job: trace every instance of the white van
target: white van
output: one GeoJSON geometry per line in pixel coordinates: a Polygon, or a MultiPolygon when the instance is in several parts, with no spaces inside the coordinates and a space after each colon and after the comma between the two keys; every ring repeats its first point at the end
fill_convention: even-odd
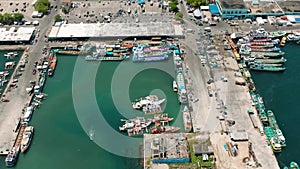
{"type": "Polygon", "coordinates": [[[205,26],[204,31],[209,32],[211,32],[211,28],[210,27],[206,27],[205,26]]]}

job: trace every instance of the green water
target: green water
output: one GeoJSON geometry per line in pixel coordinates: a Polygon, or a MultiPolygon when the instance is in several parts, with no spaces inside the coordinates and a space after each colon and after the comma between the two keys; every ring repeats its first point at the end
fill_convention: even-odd
{"type": "MultiPolygon", "coordinates": [[[[99,130],[96,132],[94,141],[91,141],[88,134],[86,134],[77,117],[74,106],[72,90],[72,82],[83,86],[80,92],[87,90],[83,87],[88,85],[84,81],[78,82],[73,82],[73,77],[74,67],[77,58],[72,56],[58,56],[58,63],[55,72],[54,77],[48,78],[43,92],[48,94],[47,99],[43,101],[41,107],[34,111],[33,117],[29,123],[35,127],[34,139],[28,151],[24,154],[20,154],[16,167],[16,169],[51,169],[55,168],[60,169],[98,169],[102,168],[113,169],[130,169],[141,168],[139,159],[133,158],[128,158],[111,153],[95,143],[96,138],[112,146],[116,143],[129,154],[138,153],[133,151],[139,151],[139,147],[142,142],[138,139],[138,143],[134,145],[130,142],[123,140],[117,140],[110,137],[112,132],[99,130]]],[[[118,126],[122,124],[119,118],[126,118],[138,116],[142,116],[144,113],[132,109],[130,102],[140,97],[148,95],[151,93],[157,94],[161,97],[166,97],[165,111],[172,117],[176,118],[180,109],[176,94],[172,90],[173,76],[154,68],[143,70],[136,74],[130,82],[129,89],[129,104],[125,104],[121,106],[121,111],[124,107],[129,112],[119,112],[112,98],[111,85],[114,73],[119,66],[120,62],[103,62],[98,69],[94,82],[96,86],[94,90],[99,109],[109,125],[119,133],[118,126]]],[[[129,60],[122,63],[127,68],[136,66],[143,67],[149,63],[133,63],[129,60]]],[[[162,67],[171,66],[174,72],[172,59],[167,61],[158,63],[150,63],[161,65],[162,67]]],[[[82,66],[89,68],[94,66],[98,63],[92,62],[87,62],[80,58],[82,66]]],[[[171,123],[183,128],[182,117],[178,116],[177,120],[171,123]]],[[[113,91],[116,95],[121,97],[126,89],[122,88],[113,91]]],[[[92,124],[95,128],[100,124],[90,119],[92,124]]],[[[121,76],[121,84],[126,81],[127,76],[121,76]]],[[[4,168],[4,158],[1,159],[0,168],[4,168]]],[[[87,115],[92,110],[87,107],[86,111],[87,115]]],[[[89,99],[82,98],[82,103],[89,99]]],[[[126,74],[126,70],[121,72],[126,74]]]]}
{"type": "Polygon", "coordinates": [[[300,147],[299,140],[300,140],[299,129],[300,125],[299,106],[298,106],[300,98],[300,78],[299,74],[300,68],[300,50],[299,45],[293,44],[289,44],[281,49],[286,53],[285,56],[288,60],[285,65],[287,69],[282,73],[256,72],[252,72],[252,76],[255,82],[257,90],[263,97],[266,107],[273,110],[276,116],[277,122],[282,130],[285,137],[287,141],[287,147],[283,149],[281,153],[277,155],[278,163],[282,166],[289,165],[290,161],[295,161],[300,164],[300,147]]]}

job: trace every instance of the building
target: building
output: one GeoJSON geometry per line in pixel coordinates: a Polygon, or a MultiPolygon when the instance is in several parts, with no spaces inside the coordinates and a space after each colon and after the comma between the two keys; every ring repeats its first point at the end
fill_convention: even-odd
{"type": "Polygon", "coordinates": [[[230,137],[232,141],[248,141],[248,135],[246,131],[247,130],[233,130],[232,132],[231,130],[230,137]]]}
{"type": "Polygon", "coordinates": [[[146,165],[162,163],[190,163],[189,148],[187,139],[187,135],[184,133],[174,133],[172,134],[145,134],[144,137],[144,168],[147,168],[146,165]]]}
{"type": "Polygon", "coordinates": [[[163,37],[184,38],[182,26],[170,23],[158,22],[153,23],[151,22],[148,23],[111,23],[107,24],[93,23],[71,24],[62,24],[53,26],[48,36],[48,40],[86,40],[92,38],[106,40],[113,40],[129,38],[147,38],[151,39],[153,37],[163,37]]]}
{"type": "Polygon", "coordinates": [[[28,44],[33,40],[33,36],[35,29],[34,27],[19,27],[17,30],[15,27],[11,27],[8,31],[6,28],[0,28],[0,44],[28,44]]]}
{"type": "Polygon", "coordinates": [[[193,144],[193,151],[196,156],[201,155],[207,154],[208,155],[213,155],[214,153],[212,147],[209,143],[210,142],[204,141],[200,142],[198,142],[193,144]]]}
{"type": "Polygon", "coordinates": [[[241,19],[246,18],[249,11],[246,7],[246,6],[243,0],[216,0],[216,4],[220,12],[222,19],[241,19]]]}

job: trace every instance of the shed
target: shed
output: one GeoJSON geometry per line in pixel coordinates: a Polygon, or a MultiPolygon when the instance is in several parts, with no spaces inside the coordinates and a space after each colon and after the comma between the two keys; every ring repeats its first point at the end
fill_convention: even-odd
{"type": "Polygon", "coordinates": [[[219,16],[220,15],[220,11],[217,5],[215,4],[210,4],[209,7],[209,9],[212,15],[218,15],[219,16]]]}
{"type": "Polygon", "coordinates": [[[247,130],[233,130],[232,132],[231,130],[230,136],[231,140],[236,141],[248,141],[248,135],[246,131],[247,130]]]}
{"type": "Polygon", "coordinates": [[[198,9],[194,10],[193,13],[194,17],[200,19],[201,17],[201,11],[198,9]]]}
{"type": "Polygon", "coordinates": [[[195,155],[203,155],[205,154],[210,155],[214,154],[212,148],[207,142],[202,142],[204,143],[194,143],[193,146],[193,150],[195,155]]]}
{"type": "Polygon", "coordinates": [[[203,11],[209,11],[209,6],[200,6],[200,10],[203,11]]]}

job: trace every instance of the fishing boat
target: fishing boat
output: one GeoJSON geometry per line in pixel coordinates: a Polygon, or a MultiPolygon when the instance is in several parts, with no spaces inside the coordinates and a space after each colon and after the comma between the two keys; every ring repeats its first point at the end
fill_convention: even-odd
{"type": "Polygon", "coordinates": [[[281,51],[280,48],[276,47],[270,48],[257,48],[251,47],[251,51],[258,52],[277,52],[281,51]]]}
{"type": "Polygon", "coordinates": [[[129,129],[127,130],[128,136],[138,136],[143,135],[144,131],[141,127],[133,127],[135,128],[129,129]]]}
{"type": "Polygon", "coordinates": [[[264,39],[268,38],[268,34],[267,30],[266,32],[264,28],[260,28],[256,30],[252,30],[249,32],[249,36],[254,39],[264,39]]]}
{"type": "Polygon", "coordinates": [[[166,113],[163,114],[160,114],[154,115],[154,118],[152,120],[153,123],[155,123],[155,126],[164,125],[168,123],[173,120],[175,119],[173,118],[168,117],[168,114],[166,113]]]}
{"type": "Polygon", "coordinates": [[[250,69],[252,70],[261,71],[269,71],[276,72],[283,71],[287,68],[283,67],[276,67],[268,66],[264,66],[264,64],[257,64],[253,65],[250,65],[250,69]]]}
{"type": "Polygon", "coordinates": [[[50,56],[49,61],[50,65],[48,69],[48,76],[53,76],[55,68],[56,68],[57,60],[56,56],[50,56]]]}
{"type": "Polygon", "coordinates": [[[299,169],[299,165],[295,162],[293,160],[290,164],[290,169],[299,169]]]}
{"type": "Polygon", "coordinates": [[[18,56],[18,53],[16,52],[9,52],[3,55],[8,59],[13,59],[18,56]]]}
{"type": "Polygon", "coordinates": [[[79,50],[59,50],[61,49],[57,50],[56,49],[55,53],[61,55],[72,55],[76,56],[80,54],[82,52],[79,50]]]}
{"type": "Polygon", "coordinates": [[[140,44],[140,45],[133,47],[132,52],[133,50],[133,54],[132,58],[133,62],[145,62],[160,61],[167,60],[168,58],[168,49],[164,47],[157,47],[159,46],[152,47],[144,46],[140,44]]]}
{"type": "Polygon", "coordinates": [[[125,131],[126,130],[131,129],[135,126],[134,122],[126,122],[124,125],[120,126],[119,127],[120,132],[121,131],[125,131]]]}
{"type": "Polygon", "coordinates": [[[274,44],[272,43],[270,44],[261,45],[251,44],[250,47],[253,48],[270,48],[274,47],[274,44]]]}
{"type": "Polygon", "coordinates": [[[257,42],[250,42],[250,45],[259,46],[270,47],[274,46],[274,42],[270,41],[270,42],[259,41],[257,42]]]}
{"type": "Polygon", "coordinates": [[[132,103],[132,107],[135,109],[143,109],[143,107],[148,106],[146,105],[161,104],[166,100],[164,99],[159,100],[157,96],[155,95],[148,95],[150,96],[143,97],[139,99],[138,99],[134,102],[132,103]]]}
{"type": "Polygon", "coordinates": [[[5,163],[7,167],[11,167],[15,166],[15,165],[17,161],[17,159],[19,155],[20,148],[18,145],[17,147],[13,147],[9,152],[6,158],[5,159],[5,163]]]}
{"type": "Polygon", "coordinates": [[[176,82],[177,81],[173,81],[173,91],[176,92],[178,91],[178,86],[176,82]]]}
{"type": "Polygon", "coordinates": [[[290,34],[288,35],[287,36],[287,41],[299,41],[300,39],[300,34],[295,35],[297,34],[290,34]]]}
{"type": "Polygon", "coordinates": [[[257,63],[260,63],[264,64],[269,63],[267,64],[278,63],[283,63],[287,61],[284,57],[279,58],[281,59],[257,59],[253,60],[257,63]]]}
{"type": "Polygon", "coordinates": [[[249,40],[251,42],[269,42],[273,39],[269,38],[263,38],[255,39],[257,38],[250,37],[249,40]]]}
{"type": "Polygon", "coordinates": [[[280,42],[280,46],[284,47],[286,43],[286,39],[287,39],[284,35],[284,38],[283,36],[280,42]]]}
{"type": "Polygon", "coordinates": [[[151,134],[155,134],[168,133],[174,133],[179,131],[180,129],[179,127],[171,126],[157,126],[152,128],[151,127],[150,132],[151,134]]]}
{"type": "Polygon", "coordinates": [[[281,51],[275,52],[258,52],[252,51],[251,54],[252,57],[256,57],[257,58],[261,57],[276,58],[281,57],[286,53],[281,51]]]}
{"type": "Polygon", "coordinates": [[[32,126],[27,126],[24,131],[23,136],[21,141],[21,145],[20,148],[22,153],[24,153],[29,147],[32,140],[34,127],[32,126]]]}
{"type": "Polygon", "coordinates": [[[97,56],[87,55],[85,58],[86,61],[120,61],[128,59],[130,56],[128,55],[122,55],[118,57],[116,57],[110,56],[112,57],[104,56],[97,56]]]}
{"type": "Polygon", "coordinates": [[[259,65],[265,67],[281,67],[284,65],[281,63],[259,63],[255,61],[251,62],[250,61],[249,65],[257,65],[258,66],[259,65]]]}
{"type": "Polygon", "coordinates": [[[284,31],[278,31],[274,32],[270,32],[268,35],[269,38],[279,38],[286,35],[286,32],[284,31]]]}
{"type": "Polygon", "coordinates": [[[186,92],[185,82],[182,70],[182,68],[179,68],[177,71],[176,81],[178,86],[178,93],[177,91],[178,96],[178,100],[180,104],[186,104],[188,103],[187,90],[186,92]]]}
{"type": "Polygon", "coordinates": [[[278,127],[276,130],[275,128],[275,135],[277,135],[277,136],[280,141],[280,143],[282,147],[286,147],[286,140],[282,132],[278,127]]]}
{"type": "Polygon", "coordinates": [[[122,131],[127,131],[132,129],[136,127],[140,127],[141,129],[145,129],[151,125],[153,121],[154,120],[150,119],[147,120],[143,117],[137,117],[133,119],[125,120],[122,119],[120,120],[126,122],[121,126],[119,126],[119,130],[122,131]]]}
{"type": "Polygon", "coordinates": [[[185,106],[183,110],[183,119],[185,132],[191,132],[192,128],[192,124],[190,112],[188,108],[188,106],[185,106]]]}
{"type": "Polygon", "coordinates": [[[23,121],[25,122],[29,122],[31,118],[33,110],[33,107],[32,106],[28,106],[28,108],[27,106],[23,117],[23,121]]]}
{"type": "Polygon", "coordinates": [[[277,137],[272,137],[270,140],[270,144],[273,151],[273,152],[277,153],[281,152],[282,148],[281,147],[281,143],[280,145],[279,141],[277,137]]]}

